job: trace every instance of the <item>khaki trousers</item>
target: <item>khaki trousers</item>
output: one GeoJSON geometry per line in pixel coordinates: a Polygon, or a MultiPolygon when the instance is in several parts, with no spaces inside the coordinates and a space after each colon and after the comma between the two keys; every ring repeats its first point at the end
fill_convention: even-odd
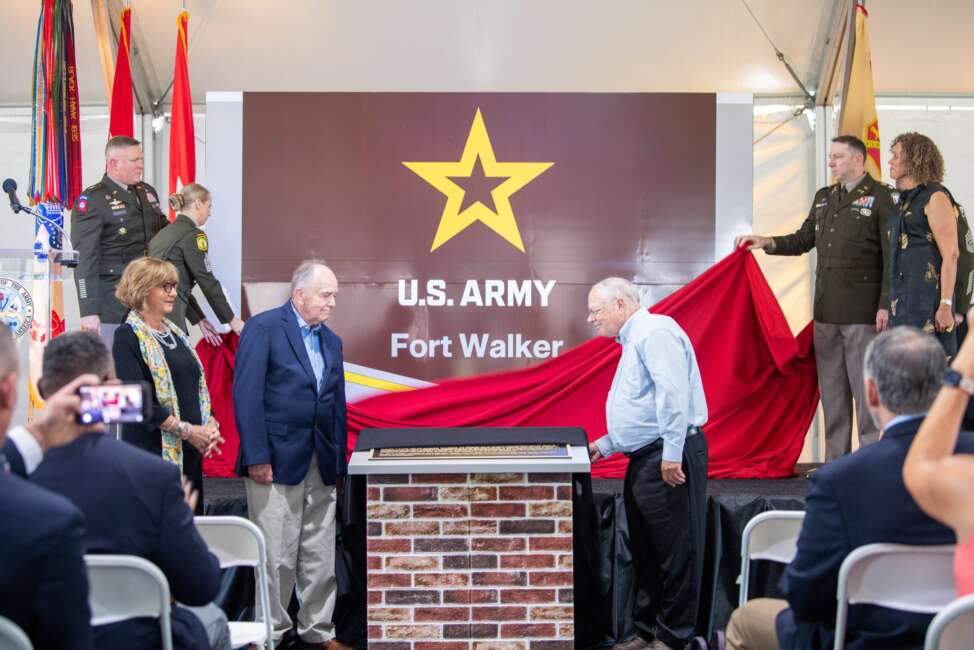
{"type": "MultiPolygon", "coordinates": [[[[292,486],[278,484],[262,485],[245,478],[249,517],[265,534],[267,545],[267,569],[270,597],[270,610],[275,644],[293,626],[287,611],[292,592],[296,587],[300,609],[297,616],[298,636],[307,643],[325,643],[334,637],[333,613],[337,596],[337,584],[335,575],[336,487],[323,484],[313,457],[308,474],[300,484],[292,486]]],[[[258,615],[262,615],[259,600],[255,598],[258,615]]]]}
{"type": "Polygon", "coordinates": [[[775,620],[778,614],[787,607],[787,601],[781,599],[759,598],[747,602],[745,605],[734,610],[725,632],[727,650],[779,650],[779,645],[775,629],[775,620]]]}
{"type": "Polygon", "coordinates": [[[814,343],[818,380],[825,420],[826,461],[833,460],[851,452],[853,399],[855,401],[860,447],[876,442],[879,438],[879,431],[868,410],[863,380],[863,372],[865,349],[876,335],[874,325],[851,324],[845,325],[822,323],[815,321],[814,326],[814,343]]]}

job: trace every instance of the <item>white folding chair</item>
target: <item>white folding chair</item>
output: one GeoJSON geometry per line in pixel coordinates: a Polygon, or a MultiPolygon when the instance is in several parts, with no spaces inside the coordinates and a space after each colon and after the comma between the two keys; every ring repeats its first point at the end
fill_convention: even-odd
{"type": "Polygon", "coordinates": [[[0,616],[0,648],[7,650],[33,650],[33,646],[30,640],[21,628],[14,622],[4,617],[0,616]]]}
{"type": "Polygon", "coordinates": [[[742,534],[740,588],[739,605],[744,605],[748,599],[750,564],[751,560],[768,560],[786,564],[790,563],[796,553],[796,544],[801,528],[805,513],[801,511],[767,511],[756,516],[749,521],[742,534]]]}
{"type": "Polygon", "coordinates": [[[92,626],[104,625],[138,617],[158,617],[163,650],[172,650],[172,636],[170,620],[171,599],[168,581],[160,569],[144,558],[126,555],[85,555],[89,584],[89,603],[92,617],[91,622],[92,626]]]}
{"type": "Polygon", "coordinates": [[[221,568],[237,566],[250,566],[256,569],[256,590],[260,605],[260,611],[263,621],[249,622],[230,622],[231,644],[235,648],[256,644],[258,645],[266,643],[268,650],[274,650],[271,621],[269,615],[269,589],[266,568],[266,543],[262,531],[249,520],[234,516],[199,516],[194,518],[197,529],[211,551],[219,559],[221,568]]]}
{"type": "Polygon", "coordinates": [[[954,545],[922,546],[895,544],[869,544],[856,549],[847,556],[841,565],[838,578],[834,649],[843,650],[849,605],[868,604],[914,613],[935,614],[953,600],[955,595],[955,581],[953,569],[954,545]]]}
{"type": "Polygon", "coordinates": [[[974,643],[974,593],[957,599],[953,601],[936,615],[928,628],[925,641],[925,650],[969,650],[974,643]]]}

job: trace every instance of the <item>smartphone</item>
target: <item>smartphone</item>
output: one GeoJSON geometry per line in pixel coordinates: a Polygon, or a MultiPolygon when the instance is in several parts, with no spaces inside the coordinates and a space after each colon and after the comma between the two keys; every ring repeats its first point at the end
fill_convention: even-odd
{"type": "Polygon", "coordinates": [[[81,424],[139,423],[147,420],[150,399],[148,383],[143,382],[90,386],[81,386],[78,391],[81,402],[77,420],[81,424]]]}

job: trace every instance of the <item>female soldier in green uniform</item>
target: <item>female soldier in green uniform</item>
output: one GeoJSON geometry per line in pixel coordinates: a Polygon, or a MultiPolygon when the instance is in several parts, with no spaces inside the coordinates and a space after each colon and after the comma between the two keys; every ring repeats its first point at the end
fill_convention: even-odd
{"type": "Polygon", "coordinates": [[[220,344],[220,339],[213,325],[205,319],[202,311],[192,294],[194,285],[198,285],[217,316],[222,323],[229,323],[231,329],[239,334],[243,327],[243,321],[235,316],[219,282],[214,276],[208,254],[208,240],[202,228],[211,215],[212,203],[211,193],[200,184],[192,183],[183,187],[180,192],[169,196],[169,204],[177,213],[175,220],[153,237],[149,244],[149,255],[171,262],[177,269],[179,277],[176,303],[168,319],[185,332],[187,317],[191,323],[199,325],[204,337],[213,344],[220,344]]]}

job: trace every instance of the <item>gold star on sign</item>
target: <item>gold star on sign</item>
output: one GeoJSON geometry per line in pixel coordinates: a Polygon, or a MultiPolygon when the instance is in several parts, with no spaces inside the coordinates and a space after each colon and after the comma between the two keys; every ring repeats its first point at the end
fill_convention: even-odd
{"type": "Polygon", "coordinates": [[[525,250],[509,199],[517,191],[552,166],[554,162],[497,162],[480,110],[478,107],[461,158],[456,162],[403,162],[404,165],[446,196],[447,200],[431,248],[434,251],[475,222],[480,221],[522,252],[525,250]],[[503,179],[489,193],[495,208],[491,210],[482,200],[468,201],[464,210],[466,189],[450,178],[471,178],[479,161],[484,179],[503,179]]]}

